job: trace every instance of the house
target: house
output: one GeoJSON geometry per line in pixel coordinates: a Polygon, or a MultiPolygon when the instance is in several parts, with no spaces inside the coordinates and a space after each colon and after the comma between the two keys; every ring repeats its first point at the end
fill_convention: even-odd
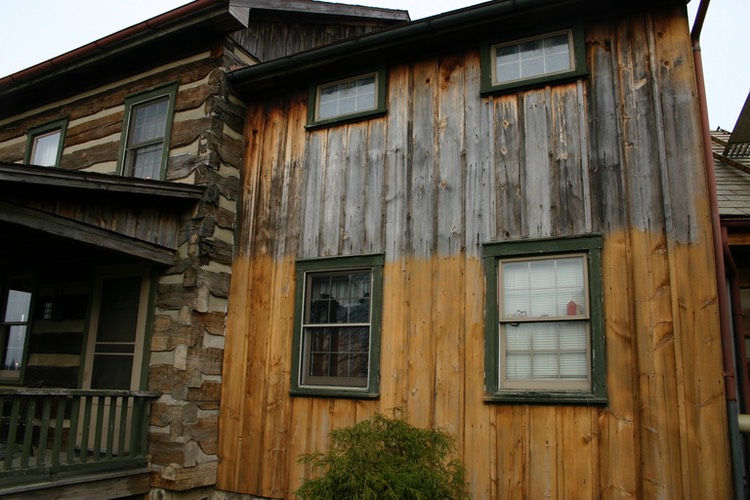
{"type": "Polygon", "coordinates": [[[207,496],[216,483],[219,402],[236,225],[236,203],[241,185],[245,105],[227,83],[225,72],[409,20],[406,12],[294,0],[199,0],[12,75],[0,79],[0,229],[4,235],[0,263],[0,496],[115,498],[149,493],[159,498],[207,496]]]}
{"type": "MultiPolygon", "coordinates": [[[[731,321],[726,341],[728,358],[726,363],[730,377],[727,389],[727,397],[734,412],[740,415],[738,423],[730,419],[730,437],[737,445],[738,453],[745,457],[748,443],[746,433],[750,432],[750,364],[748,359],[750,331],[747,316],[750,310],[750,137],[748,133],[750,122],[750,96],[742,108],[736,124],[731,133],[720,128],[711,132],[711,142],[716,185],[717,203],[720,218],[722,255],[725,263],[725,275],[731,321]]],[[[745,459],[743,469],[744,477],[748,477],[748,464],[745,459]]]]}
{"type": "Polygon", "coordinates": [[[492,1],[235,70],[227,78],[246,105],[245,154],[241,167],[219,421],[218,490],[258,497],[288,498],[311,472],[297,461],[298,455],[326,448],[329,432],[391,408],[404,407],[413,425],[445,428],[457,438],[456,456],[465,462],[473,498],[730,498],[735,492],[714,258],[712,224],[694,63],[684,1],[492,1]]]}

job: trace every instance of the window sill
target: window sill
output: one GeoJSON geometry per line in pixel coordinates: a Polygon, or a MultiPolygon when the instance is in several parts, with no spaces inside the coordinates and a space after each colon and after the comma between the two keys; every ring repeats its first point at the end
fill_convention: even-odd
{"type": "Polygon", "coordinates": [[[485,396],[484,401],[487,404],[534,404],[538,405],[553,404],[557,404],[597,406],[606,406],[608,403],[608,397],[587,392],[544,392],[522,391],[505,391],[485,396]]]}
{"type": "Polygon", "coordinates": [[[377,399],[380,397],[379,393],[339,389],[317,389],[299,388],[288,391],[291,397],[313,397],[328,398],[351,399],[377,399]]]}

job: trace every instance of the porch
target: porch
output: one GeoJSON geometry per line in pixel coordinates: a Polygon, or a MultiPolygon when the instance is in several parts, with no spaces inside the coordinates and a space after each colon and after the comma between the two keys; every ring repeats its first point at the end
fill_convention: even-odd
{"type": "Polygon", "coordinates": [[[100,498],[148,493],[149,487],[149,473],[147,455],[148,416],[151,401],[159,396],[159,392],[147,391],[60,389],[55,388],[0,388],[0,497],[24,496],[49,493],[50,487],[56,490],[55,496],[60,496],[61,492],[78,497],[94,494],[100,498]],[[102,482],[108,484],[103,490],[102,482]]]}

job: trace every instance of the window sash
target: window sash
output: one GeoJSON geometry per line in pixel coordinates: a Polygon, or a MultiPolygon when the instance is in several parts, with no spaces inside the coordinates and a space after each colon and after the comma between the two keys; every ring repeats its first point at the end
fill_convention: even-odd
{"type": "Polygon", "coordinates": [[[31,278],[13,278],[8,281],[8,286],[4,297],[2,321],[0,323],[0,347],[2,351],[0,359],[0,378],[12,380],[20,380],[22,371],[25,366],[26,345],[29,339],[29,327],[31,319],[33,294],[32,296],[33,285],[31,278]]]}
{"type": "Polygon", "coordinates": [[[62,135],[62,129],[60,128],[44,133],[35,135],[32,140],[32,146],[29,163],[35,165],[47,167],[56,166],[62,135]]]}
{"type": "Polygon", "coordinates": [[[575,71],[575,55],[573,35],[571,30],[566,30],[561,32],[549,33],[542,36],[493,45],[490,50],[493,56],[492,73],[492,85],[502,85],[542,77],[575,71]]]}
{"type": "Polygon", "coordinates": [[[169,140],[172,124],[172,117],[178,86],[174,84],[129,97],[125,100],[126,115],[123,121],[123,139],[121,143],[119,171],[121,175],[126,176],[147,179],[159,179],[163,177],[168,154],[169,140]]]}
{"type": "Polygon", "coordinates": [[[304,307],[302,325],[299,385],[305,387],[367,388],[370,375],[372,352],[372,337],[371,332],[373,273],[372,267],[340,271],[313,271],[305,273],[304,307]]]}
{"type": "Polygon", "coordinates": [[[316,95],[316,110],[315,121],[329,120],[370,111],[376,110],[378,106],[379,85],[377,72],[370,73],[336,81],[317,86],[316,95]]]}
{"type": "Polygon", "coordinates": [[[498,263],[498,286],[499,358],[498,383],[500,388],[509,389],[557,390],[586,389],[590,387],[591,371],[589,312],[588,265],[586,253],[572,253],[563,255],[500,259],[498,263]]]}

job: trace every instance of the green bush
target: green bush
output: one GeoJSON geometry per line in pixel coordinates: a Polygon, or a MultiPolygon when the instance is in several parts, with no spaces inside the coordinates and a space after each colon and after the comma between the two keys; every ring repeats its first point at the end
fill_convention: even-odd
{"type": "Polygon", "coordinates": [[[404,412],[396,408],[390,417],[379,412],[370,419],[350,427],[333,430],[330,435],[330,450],[326,453],[316,452],[300,456],[299,462],[310,466],[313,476],[303,482],[296,494],[300,499],[313,500],[458,500],[469,498],[463,464],[457,459],[448,461],[446,457],[455,449],[454,438],[442,429],[419,429],[406,422],[404,412]]]}

